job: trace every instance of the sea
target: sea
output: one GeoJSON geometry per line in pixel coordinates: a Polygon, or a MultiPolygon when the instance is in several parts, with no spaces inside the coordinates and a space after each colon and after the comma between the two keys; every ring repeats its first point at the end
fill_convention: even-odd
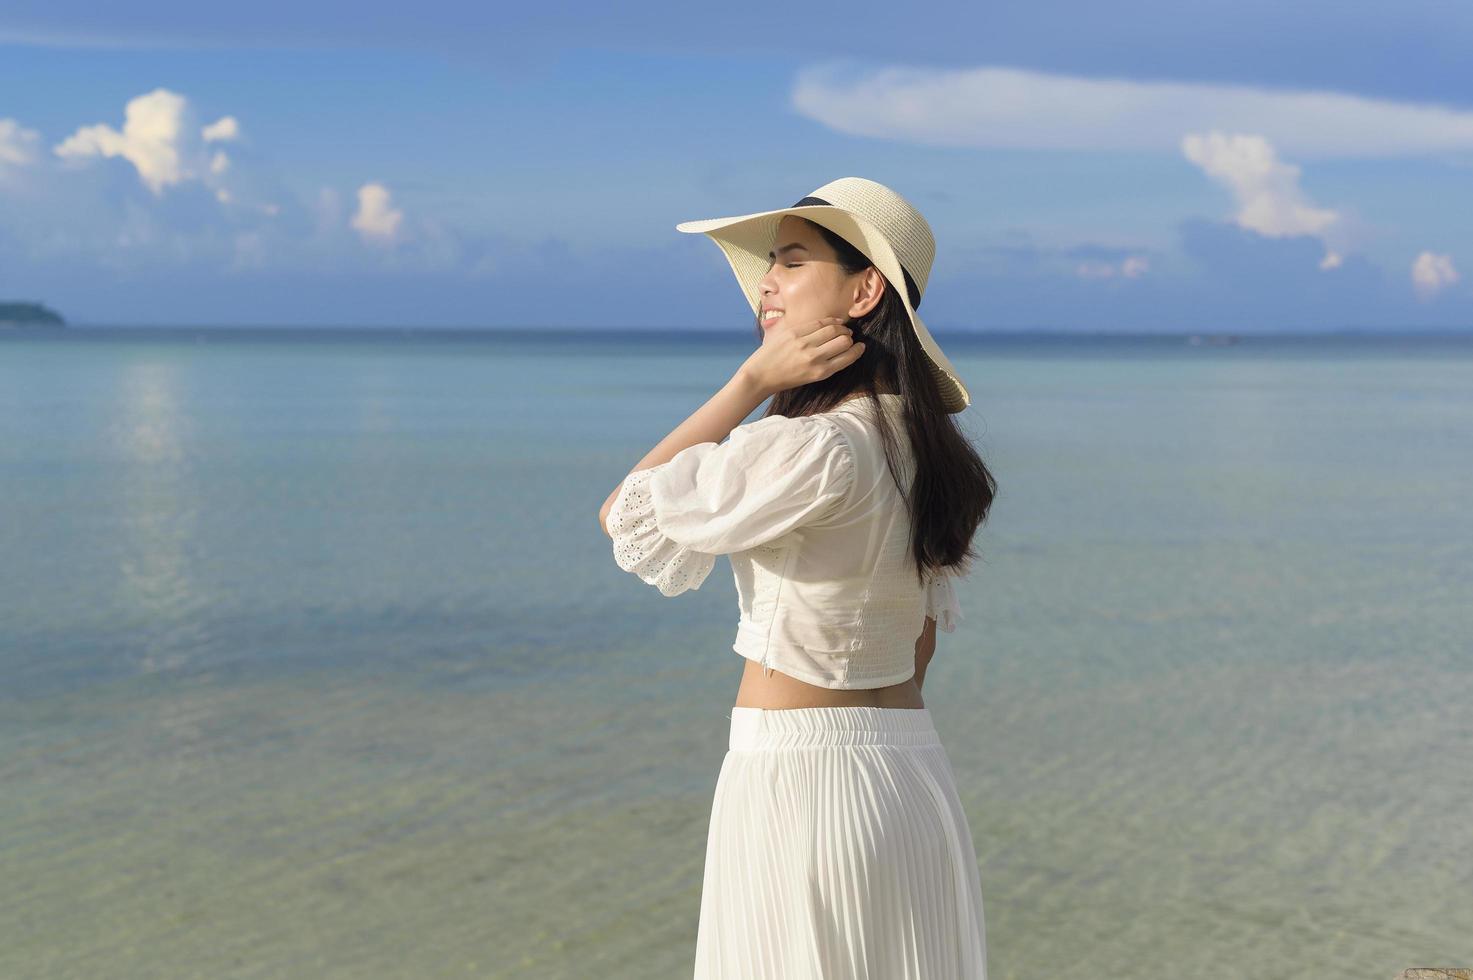
{"type": "MultiPolygon", "coordinates": [[[[753,340],[710,331],[85,327],[0,334],[0,978],[680,978],[692,969],[708,818],[740,675],[734,586],[724,559],[701,589],[668,598],[616,565],[597,511],[628,470],[733,375],[753,340]]],[[[956,420],[997,479],[998,495],[975,541],[981,558],[958,587],[962,624],[940,637],[923,692],[954,769],[979,859],[991,980],[1174,978],[1390,979],[1406,967],[1473,967],[1473,334],[1000,335],[935,332],[973,396],[956,420]]]]}

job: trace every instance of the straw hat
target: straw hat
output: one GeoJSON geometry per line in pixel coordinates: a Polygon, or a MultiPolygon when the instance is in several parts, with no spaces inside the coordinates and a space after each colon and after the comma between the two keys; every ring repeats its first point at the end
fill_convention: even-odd
{"type": "Polygon", "coordinates": [[[784,215],[798,215],[833,231],[866,255],[901,297],[949,413],[961,412],[970,402],[969,392],[915,310],[925,289],[935,252],[934,238],[924,217],[900,195],[881,183],[858,177],[842,177],[814,190],[791,207],[731,217],[686,221],[675,225],[679,232],[706,234],[718,244],[726,256],[755,314],[760,305],[759,281],[767,272],[778,224],[784,215]]]}

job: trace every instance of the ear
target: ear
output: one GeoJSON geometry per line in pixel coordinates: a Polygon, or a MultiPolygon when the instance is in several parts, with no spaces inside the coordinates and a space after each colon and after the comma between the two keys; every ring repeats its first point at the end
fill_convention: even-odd
{"type": "Polygon", "coordinates": [[[848,312],[848,316],[852,318],[863,316],[876,307],[883,295],[886,282],[883,276],[875,266],[871,265],[862,274],[856,289],[855,299],[848,312]]]}

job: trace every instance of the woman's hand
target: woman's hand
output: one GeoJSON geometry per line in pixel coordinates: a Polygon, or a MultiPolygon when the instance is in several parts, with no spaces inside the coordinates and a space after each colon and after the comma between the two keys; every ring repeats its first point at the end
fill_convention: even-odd
{"type": "Polygon", "coordinates": [[[853,363],[863,354],[866,345],[852,341],[852,330],[844,317],[832,316],[790,325],[781,320],[765,333],[761,347],[750,356],[739,371],[765,392],[771,394],[824,379],[853,363]]]}

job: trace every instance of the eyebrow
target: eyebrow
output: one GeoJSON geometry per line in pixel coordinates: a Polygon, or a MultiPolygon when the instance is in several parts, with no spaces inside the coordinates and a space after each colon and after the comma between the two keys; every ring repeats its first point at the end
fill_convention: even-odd
{"type": "Polygon", "coordinates": [[[792,242],[779,247],[775,252],[769,252],[769,258],[774,258],[776,253],[783,253],[792,250],[797,250],[808,251],[805,246],[800,243],[792,242]]]}

